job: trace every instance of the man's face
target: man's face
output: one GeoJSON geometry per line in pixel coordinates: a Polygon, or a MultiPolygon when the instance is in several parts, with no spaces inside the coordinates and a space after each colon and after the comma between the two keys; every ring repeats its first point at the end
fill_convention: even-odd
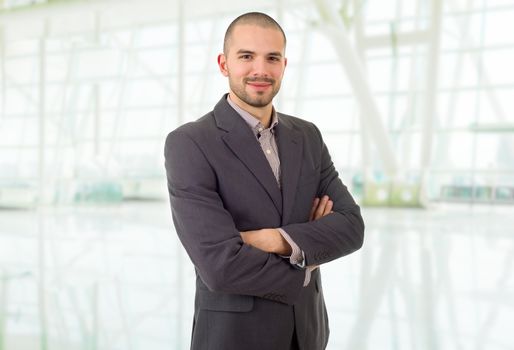
{"type": "Polygon", "coordinates": [[[287,61],[284,56],[285,52],[284,41],[282,34],[278,29],[261,27],[256,25],[243,24],[235,27],[228,43],[227,52],[218,56],[218,62],[222,74],[228,77],[231,95],[244,104],[254,107],[261,108],[270,104],[280,88],[283,75],[287,61]]]}

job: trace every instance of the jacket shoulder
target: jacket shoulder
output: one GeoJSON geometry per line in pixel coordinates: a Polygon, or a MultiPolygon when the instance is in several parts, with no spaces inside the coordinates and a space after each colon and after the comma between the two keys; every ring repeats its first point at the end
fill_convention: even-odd
{"type": "Polygon", "coordinates": [[[303,134],[309,137],[315,137],[321,139],[321,134],[319,130],[316,125],[312,122],[293,116],[281,113],[279,113],[279,120],[288,126],[299,131],[303,134]]]}
{"type": "Polygon", "coordinates": [[[214,116],[213,112],[211,111],[195,121],[189,122],[182,125],[178,127],[169,133],[167,137],[167,141],[172,138],[188,137],[193,140],[200,140],[205,137],[213,134],[213,130],[217,128],[215,123],[214,116]]]}

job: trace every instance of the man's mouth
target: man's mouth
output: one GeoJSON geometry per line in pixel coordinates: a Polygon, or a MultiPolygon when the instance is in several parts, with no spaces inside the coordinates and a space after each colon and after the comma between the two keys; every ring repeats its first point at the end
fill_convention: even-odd
{"type": "Polygon", "coordinates": [[[251,87],[256,90],[262,91],[272,86],[272,82],[268,80],[264,81],[260,80],[248,80],[246,83],[251,87]]]}

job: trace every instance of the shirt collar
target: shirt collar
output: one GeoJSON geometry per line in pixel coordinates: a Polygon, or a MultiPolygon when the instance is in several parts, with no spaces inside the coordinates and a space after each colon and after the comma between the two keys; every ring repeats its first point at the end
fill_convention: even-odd
{"type": "MultiPolygon", "coordinates": [[[[232,108],[241,116],[250,127],[253,131],[256,136],[265,129],[259,120],[233,102],[230,97],[230,93],[227,96],[227,101],[232,108]]],[[[275,127],[278,123],[278,116],[273,106],[272,108],[272,117],[269,130],[273,132],[275,127]]]]}

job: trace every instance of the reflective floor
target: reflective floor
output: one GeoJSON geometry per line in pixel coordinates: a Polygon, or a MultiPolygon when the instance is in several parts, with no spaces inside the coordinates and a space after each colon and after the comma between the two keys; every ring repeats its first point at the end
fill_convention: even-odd
{"type": "MultiPolygon", "coordinates": [[[[192,317],[194,276],[193,270],[173,231],[167,203],[137,202],[118,206],[61,208],[36,211],[0,211],[0,350],[162,350],[188,349],[192,317]]],[[[331,323],[330,350],[401,349],[514,349],[514,207],[439,206],[428,210],[402,209],[362,209],[367,226],[365,245],[358,253],[322,266],[324,290],[331,323]]]]}

